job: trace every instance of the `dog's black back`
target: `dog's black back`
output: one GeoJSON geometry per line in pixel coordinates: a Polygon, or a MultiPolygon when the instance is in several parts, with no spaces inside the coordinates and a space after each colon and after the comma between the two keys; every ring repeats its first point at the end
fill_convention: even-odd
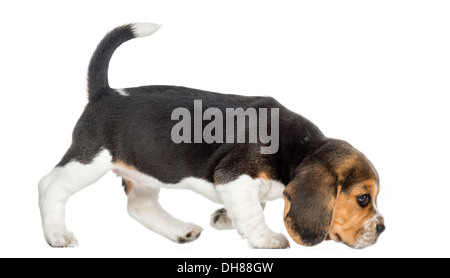
{"type": "MultiPolygon", "coordinates": [[[[73,135],[73,144],[59,164],[63,165],[73,159],[88,164],[94,157],[90,154],[95,154],[105,147],[109,150],[114,158],[136,166],[138,170],[166,183],[178,183],[182,178],[191,176],[205,179],[211,182],[223,182],[245,173],[254,176],[259,172],[264,165],[271,164],[265,171],[270,172],[273,167],[280,170],[275,172],[284,174],[276,178],[287,183],[294,169],[284,169],[287,161],[291,161],[294,168],[310,150],[312,145],[320,146],[324,137],[317,127],[304,118],[290,111],[270,97],[251,97],[222,94],[175,86],[146,86],[126,89],[128,95],[124,96],[109,88],[105,89],[102,97],[97,97],[95,101],[90,101],[75,128],[73,135]],[[187,109],[194,115],[194,100],[202,100],[202,114],[209,107],[219,108],[225,116],[227,108],[255,108],[259,115],[259,108],[279,108],[280,144],[279,152],[272,155],[258,155],[259,159],[254,160],[254,152],[258,152],[261,143],[253,144],[202,143],[176,144],[171,140],[171,130],[177,121],[171,120],[171,112],[180,107],[187,109]],[[244,173],[231,173],[226,170],[240,168],[244,173]],[[215,173],[222,168],[226,175],[215,173]],[[302,141],[307,133],[309,139],[306,143],[302,141]],[[242,167],[236,167],[235,163],[243,163],[242,167]],[[172,168],[173,172],[167,172],[167,167],[172,168]],[[277,166],[283,164],[283,168],[277,166]]],[[[202,124],[202,130],[210,121],[204,120],[202,124]]],[[[194,127],[194,116],[191,121],[194,127]]]]}

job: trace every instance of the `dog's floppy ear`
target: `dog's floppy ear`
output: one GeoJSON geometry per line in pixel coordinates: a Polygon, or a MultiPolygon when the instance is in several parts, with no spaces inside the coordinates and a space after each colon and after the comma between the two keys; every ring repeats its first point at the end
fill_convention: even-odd
{"type": "Polygon", "coordinates": [[[288,184],[284,192],[285,205],[284,214],[284,222],[288,232],[292,239],[299,244],[307,246],[312,246],[320,243],[326,238],[332,219],[337,193],[337,183],[336,179],[330,171],[319,163],[307,162],[300,165],[297,169],[295,178],[288,184]]]}

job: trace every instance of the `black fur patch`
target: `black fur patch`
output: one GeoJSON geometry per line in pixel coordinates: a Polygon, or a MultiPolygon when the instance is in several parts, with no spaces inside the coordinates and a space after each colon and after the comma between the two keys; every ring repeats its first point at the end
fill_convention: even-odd
{"type": "Polygon", "coordinates": [[[224,215],[226,215],[226,211],[224,207],[223,209],[217,210],[214,215],[213,220],[214,225],[216,222],[217,224],[217,222],[220,218],[221,217],[224,215]]]}
{"type": "MultiPolygon", "coordinates": [[[[89,163],[102,148],[106,148],[112,155],[114,161],[119,160],[135,167],[140,171],[166,183],[176,183],[185,177],[198,177],[217,184],[226,183],[245,173],[256,178],[261,171],[267,172],[273,178],[287,184],[293,177],[295,169],[305,156],[324,143],[325,138],[316,126],[304,118],[290,111],[270,97],[250,97],[220,94],[182,87],[168,86],[147,86],[126,89],[129,96],[124,97],[111,89],[98,101],[89,103],[74,130],[72,145],[58,166],[62,166],[73,159],[85,164],[89,163]],[[269,155],[259,154],[261,143],[251,144],[204,143],[176,144],[171,140],[171,131],[176,121],[171,120],[171,112],[178,107],[185,107],[193,114],[194,100],[202,100],[204,110],[210,107],[219,108],[225,116],[226,108],[262,108],[279,108],[280,127],[279,152],[269,155]],[[309,140],[303,140],[308,135],[309,140]]],[[[203,127],[209,122],[203,121],[203,127]]]]}
{"type": "Polygon", "coordinates": [[[88,83],[89,101],[92,102],[98,101],[102,97],[109,93],[108,74],[109,63],[115,50],[123,43],[134,38],[134,34],[132,30],[132,23],[127,25],[121,26],[108,33],[99,44],[92,57],[91,60],[88,71],[88,83]]]}

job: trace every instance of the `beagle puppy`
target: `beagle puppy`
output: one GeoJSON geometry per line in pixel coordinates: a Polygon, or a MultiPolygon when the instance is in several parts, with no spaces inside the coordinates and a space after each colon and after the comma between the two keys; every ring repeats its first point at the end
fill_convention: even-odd
{"type": "Polygon", "coordinates": [[[118,27],[106,35],[93,54],[88,71],[88,103],[74,129],[72,144],[58,164],[39,183],[39,203],[45,240],[53,247],[71,247],[79,245],[74,235],[65,226],[65,205],[70,196],[96,181],[110,170],[121,176],[128,200],[129,215],[149,229],[177,243],[191,242],[200,236],[202,228],[192,223],[186,223],[172,216],[162,208],[157,199],[161,188],[177,188],[190,189],[225,207],[212,213],[211,225],[218,229],[235,229],[253,248],[288,248],[290,243],[283,234],[274,232],[266,225],[263,213],[265,202],[283,197],[285,202],[283,219],[288,233],[296,243],[306,246],[312,246],[330,238],[354,248],[363,248],[376,242],[385,228],[383,218],[377,208],[377,198],[380,191],[379,177],[373,165],[363,154],[344,141],[327,138],[313,123],[286,108],[271,97],[252,97],[221,94],[174,86],[150,86],[122,89],[111,89],[108,83],[108,66],[114,51],[123,43],[133,38],[151,35],[159,29],[159,25],[150,23],[136,23],[118,27]],[[238,114],[227,115],[231,112],[244,112],[242,125],[233,123],[238,114]],[[259,120],[259,127],[251,123],[251,118],[259,120]]]}

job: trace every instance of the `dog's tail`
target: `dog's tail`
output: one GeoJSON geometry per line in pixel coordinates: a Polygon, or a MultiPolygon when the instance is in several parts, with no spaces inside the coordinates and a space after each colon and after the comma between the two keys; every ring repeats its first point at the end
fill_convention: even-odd
{"type": "Polygon", "coordinates": [[[121,26],[116,28],[107,34],[99,44],[91,59],[88,71],[88,90],[89,102],[94,102],[98,100],[109,90],[108,75],[108,71],[109,63],[114,52],[122,43],[137,37],[143,37],[148,36],[156,32],[160,27],[160,25],[152,23],[135,23],[121,26]]]}

